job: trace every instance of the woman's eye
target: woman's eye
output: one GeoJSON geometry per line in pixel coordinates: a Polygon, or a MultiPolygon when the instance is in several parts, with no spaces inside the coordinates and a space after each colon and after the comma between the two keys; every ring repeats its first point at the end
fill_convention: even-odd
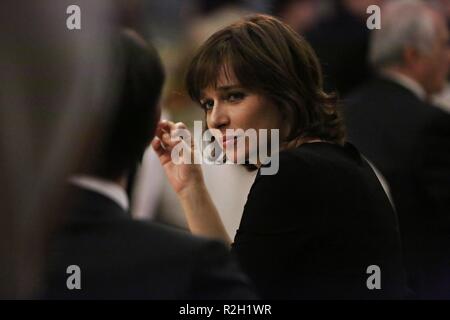
{"type": "Polygon", "coordinates": [[[242,100],[246,96],[243,93],[239,92],[233,92],[228,95],[227,100],[230,102],[237,102],[242,100]]]}
{"type": "Polygon", "coordinates": [[[212,109],[214,105],[214,101],[212,100],[207,100],[202,102],[201,103],[201,107],[206,110],[210,110],[212,109]]]}

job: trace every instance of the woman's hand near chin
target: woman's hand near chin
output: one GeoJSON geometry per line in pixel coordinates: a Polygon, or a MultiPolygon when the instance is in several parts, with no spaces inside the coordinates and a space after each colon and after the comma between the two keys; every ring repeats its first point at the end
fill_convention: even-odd
{"type": "Polygon", "coordinates": [[[164,169],[170,183],[175,192],[180,195],[201,186],[204,182],[200,164],[194,164],[193,154],[196,152],[194,142],[190,133],[185,125],[182,122],[176,123],[164,120],[157,125],[156,136],[152,143],[152,146],[159,158],[160,162],[164,169]],[[176,146],[179,150],[181,146],[183,151],[189,153],[186,155],[180,154],[180,159],[173,159],[172,152],[176,146]],[[180,163],[176,160],[183,160],[183,158],[190,159],[188,163],[180,163]],[[189,141],[183,140],[177,137],[181,134],[185,138],[189,137],[189,141]],[[183,145],[177,146],[181,143],[183,145]]]}
{"type": "Polygon", "coordinates": [[[205,185],[200,165],[194,163],[195,144],[192,137],[183,123],[175,123],[168,121],[161,121],[158,125],[156,133],[156,138],[152,141],[152,146],[159,158],[161,164],[172,187],[177,194],[182,206],[190,229],[193,234],[218,239],[230,245],[231,241],[223,225],[222,221],[205,185]],[[179,155],[185,159],[190,159],[189,163],[178,163],[172,156],[172,151],[177,148],[176,152],[182,148],[177,147],[179,143],[185,144],[182,147],[183,152],[188,152],[188,155],[179,155]],[[177,137],[181,130],[183,130],[182,134],[183,138],[188,136],[191,138],[186,141],[177,137]]]}

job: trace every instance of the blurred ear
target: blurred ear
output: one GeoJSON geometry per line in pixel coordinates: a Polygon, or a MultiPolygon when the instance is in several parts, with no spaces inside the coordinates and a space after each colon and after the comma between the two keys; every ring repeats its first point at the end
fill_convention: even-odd
{"type": "Polygon", "coordinates": [[[421,60],[422,56],[422,55],[416,48],[412,47],[405,47],[403,53],[403,57],[404,63],[406,67],[412,67],[414,66],[421,60]]]}

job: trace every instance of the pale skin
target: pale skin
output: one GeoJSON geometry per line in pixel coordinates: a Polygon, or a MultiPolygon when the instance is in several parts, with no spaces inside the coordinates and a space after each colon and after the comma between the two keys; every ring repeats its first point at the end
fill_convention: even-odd
{"type": "MultiPolygon", "coordinates": [[[[186,143],[171,138],[171,134],[178,129],[187,129],[183,123],[175,123],[168,121],[160,121],[156,133],[156,138],[152,141],[152,146],[157,154],[172,187],[178,197],[186,217],[188,225],[192,233],[201,236],[219,239],[231,246],[232,242],[225,229],[219,214],[212,200],[206,187],[200,165],[196,164],[174,164],[171,160],[171,151],[179,143],[186,143]]],[[[203,91],[200,103],[205,110],[207,127],[211,129],[216,129],[225,135],[225,129],[282,129],[285,122],[278,108],[267,99],[260,95],[241,87],[236,79],[221,75],[216,88],[209,87],[203,91]]],[[[280,131],[281,138],[286,134],[285,129],[280,131]]],[[[248,154],[249,150],[236,150],[243,153],[248,154]]],[[[311,138],[309,142],[318,141],[311,138]]],[[[223,144],[227,144],[225,136],[223,144]]],[[[298,141],[293,143],[298,146],[298,141]]]]}

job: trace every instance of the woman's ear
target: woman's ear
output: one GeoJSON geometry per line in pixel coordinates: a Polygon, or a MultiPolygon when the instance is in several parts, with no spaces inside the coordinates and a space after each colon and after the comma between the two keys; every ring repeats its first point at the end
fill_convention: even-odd
{"type": "Polygon", "coordinates": [[[287,138],[290,134],[292,126],[291,120],[294,115],[290,107],[284,106],[279,107],[279,108],[281,116],[281,121],[279,129],[280,131],[280,142],[286,142],[287,138]]]}

